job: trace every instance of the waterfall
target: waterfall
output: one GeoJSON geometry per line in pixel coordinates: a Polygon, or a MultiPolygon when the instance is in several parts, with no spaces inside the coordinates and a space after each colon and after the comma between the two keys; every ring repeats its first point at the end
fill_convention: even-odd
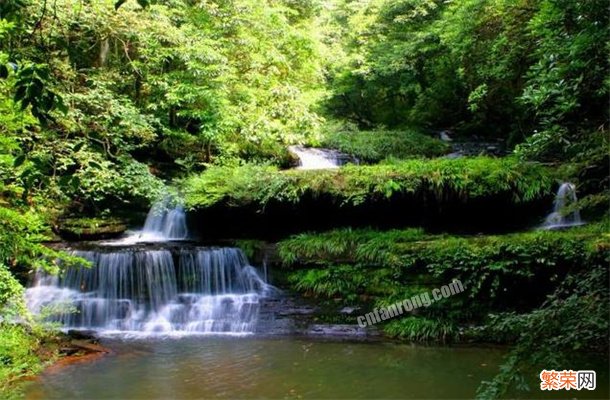
{"type": "Polygon", "coordinates": [[[189,236],[184,208],[180,205],[172,207],[169,206],[168,199],[154,203],[148,213],[143,227],[141,231],[133,231],[127,236],[121,239],[103,242],[104,245],[120,246],[133,244],[159,242],[187,240],[189,236]]]}
{"type": "Polygon", "coordinates": [[[546,220],[543,226],[546,229],[554,229],[582,225],[583,223],[580,216],[580,212],[576,210],[568,214],[564,213],[565,208],[577,202],[576,189],[574,184],[570,183],[562,183],[560,186],[556,195],[553,206],[553,212],[547,216],[546,220]]]}
{"type": "Polygon", "coordinates": [[[183,248],[173,254],[167,250],[130,249],[113,251],[73,251],[73,255],[83,258],[91,262],[92,267],[79,266],[68,268],[59,276],[52,276],[41,272],[37,273],[33,285],[26,290],[26,303],[33,313],[46,314],[53,311],[48,319],[60,323],[66,329],[96,330],[101,334],[135,334],[140,335],[163,334],[245,334],[254,332],[259,312],[259,300],[269,295],[274,290],[249,263],[242,251],[236,248],[183,248]]]}
{"type": "Polygon", "coordinates": [[[153,205],[149,211],[141,235],[144,238],[156,238],[159,240],[183,240],[187,238],[188,234],[184,209],[180,205],[173,208],[168,208],[167,202],[158,202],[153,205]]]}
{"type": "Polygon", "coordinates": [[[342,156],[339,152],[333,150],[316,148],[308,148],[301,146],[290,146],[289,151],[296,155],[299,158],[300,162],[298,169],[320,169],[337,168],[343,163],[342,156]]]}

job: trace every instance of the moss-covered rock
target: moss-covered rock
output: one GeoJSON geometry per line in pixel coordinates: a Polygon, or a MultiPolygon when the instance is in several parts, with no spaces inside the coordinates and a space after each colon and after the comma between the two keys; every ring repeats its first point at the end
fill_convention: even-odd
{"type": "Polygon", "coordinates": [[[504,235],[472,236],[431,235],[417,229],[397,230],[382,232],[370,230],[338,230],[320,234],[301,234],[278,243],[278,252],[289,272],[287,280],[293,290],[323,299],[328,298],[348,304],[361,301],[365,307],[385,307],[447,284],[456,279],[460,281],[465,289],[463,293],[419,309],[400,318],[390,320],[385,326],[386,333],[414,340],[467,340],[477,335],[477,340],[510,340],[511,338],[490,337],[471,327],[486,325],[490,316],[500,313],[528,313],[544,305],[547,298],[572,279],[595,269],[607,269],[610,256],[610,237],[607,233],[607,224],[599,224],[563,231],[535,231],[504,235]]]}
{"type": "Polygon", "coordinates": [[[127,229],[127,225],[124,220],[116,218],[64,218],[59,220],[54,230],[63,238],[70,240],[97,240],[117,237],[124,233],[127,229]]]}
{"type": "Polygon", "coordinates": [[[551,207],[555,182],[551,170],[537,164],[520,163],[517,159],[478,157],[460,159],[410,160],[370,166],[348,166],[333,170],[296,170],[280,171],[273,167],[248,165],[236,168],[224,167],[213,167],[184,181],[183,186],[187,205],[215,236],[234,236],[244,232],[254,237],[266,233],[279,235],[301,231],[328,229],[343,226],[371,226],[382,228],[418,225],[447,229],[494,230],[516,229],[540,222],[551,207]]]}

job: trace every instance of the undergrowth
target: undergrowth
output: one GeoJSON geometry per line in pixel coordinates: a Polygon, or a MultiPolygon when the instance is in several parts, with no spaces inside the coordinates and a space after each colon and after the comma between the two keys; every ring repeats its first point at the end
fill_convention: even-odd
{"type": "Polygon", "coordinates": [[[457,159],[409,160],[392,162],[370,166],[348,166],[334,170],[317,171],[295,170],[281,171],[271,166],[246,165],[239,167],[211,167],[199,175],[194,175],[182,182],[187,204],[191,209],[204,208],[222,204],[232,207],[253,206],[262,210],[270,202],[295,204],[300,202],[304,197],[317,198],[324,196],[341,205],[358,205],[366,202],[390,199],[396,196],[417,199],[423,204],[434,199],[437,203],[461,202],[495,196],[508,196],[514,203],[530,202],[550,195],[554,181],[550,170],[536,163],[522,163],[513,158],[500,159],[484,157],[457,159]]]}

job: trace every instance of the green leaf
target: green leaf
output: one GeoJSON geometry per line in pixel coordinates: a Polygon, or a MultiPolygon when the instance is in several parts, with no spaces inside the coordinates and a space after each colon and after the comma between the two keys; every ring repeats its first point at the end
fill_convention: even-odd
{"type": "Polygon", "coordinates": [[[115,10],[117,10],[127,1],[125,0],[118,0],[115,4],[115,10]]]}
{"type": "Polygon", "coordinates": [[[25,162],[26,158],[27,157],[23,154],[15,158],[13,165],[15,168],[20,166],[25,162]]]}
{"type": "Polygon", "coordinates": [[[85,144],[85,142],[81,142],[77,143],[73,148],[73,151],[76,152],[80,151],[83,147],[85,144]]]}

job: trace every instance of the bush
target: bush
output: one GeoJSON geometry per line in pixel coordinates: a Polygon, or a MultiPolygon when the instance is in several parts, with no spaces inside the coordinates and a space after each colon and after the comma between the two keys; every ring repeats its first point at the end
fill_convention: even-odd
{"type": "Polygon", "coordinates": [[[450,152],[451,146],[440,140],[423,134],[412,129],[404,130],[386,130],[382,129],[363,131],[347,127],[347,129],[337,130],[328,132],[320,144],[324,147],[331,148],[349,155],[364,163],[376,163],[389,157],[401,159],[420,157],[436,157],[444,155],[450,152]]]}
{"type": "Polygon", "coordinates": [[[0,263],[12,267],[17,267],[21,266],[30,269],[42,268],[50,272],[59,272],[59,259],[69,264],[77,261],[74,257],[46,246],[42,242],[48,239],[48,227],[44,222],[44,218],[33,212],[21,212],[0,206],[0,246],[0,263]]]}
{"type": "Polygon", "coordinates": [[[13,388],[15,381],[25,376],[31,375],[40,371],[42,367],[42,362],[35,352],[40,346],[40,341],[38,337],[30,332],[27,327],[4,322],[0,322],[0,392],[5,393],[10,393],[9,390],[13,388]]]}

